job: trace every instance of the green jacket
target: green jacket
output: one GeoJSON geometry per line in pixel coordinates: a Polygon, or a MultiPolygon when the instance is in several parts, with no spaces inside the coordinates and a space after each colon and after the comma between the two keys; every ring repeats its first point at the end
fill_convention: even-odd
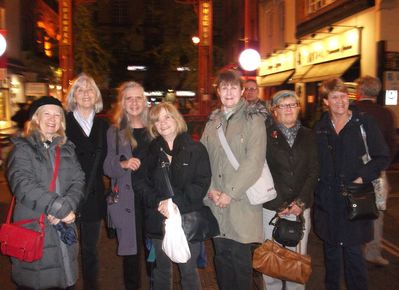
{"type": "Polygon", "coordinates": [[[246,195],[246,190],[254,184],[260,177],[265,159],[266,149],[266,134],[264,118],[260,113],[248,106],[246,102],[240,101],[234,113],[226,120],[222,111],[217,110],[212,113],[209,120],[206,125],[201,141],[207,148],[211,162],[212,178],[210,189],[215,189],[223,192],[232,197],[232,201],[228,207],[222,209],[218,207],[210,200],[206,197],[204,201],[212,210],[219,223],[220,229],[220,237],[231,239],[238,242],[243,243],[263,242],[262,205],[251,205],[246,195]],[[240,166],[236,171],[229,161],[226,154],[221,145],[217,132],[218,126],[222,126],[228,142],[240,166]]]}

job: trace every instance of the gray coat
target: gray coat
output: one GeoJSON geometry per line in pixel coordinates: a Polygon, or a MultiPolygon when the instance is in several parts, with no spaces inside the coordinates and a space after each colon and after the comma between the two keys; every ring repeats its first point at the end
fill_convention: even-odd
{"type": "Polygon", "coordinates": [[[107,155],[104,162],[104,173],[111,178],[113,187],[117,183],[119,190],[119,200],[116,204],[108,205],[108,212],[116,229],[118,238],[118,255],[132,255],[137,254],[136,226],[135,217],[135,200],[132,185],[132,171],[123,169],[120,164],[120,160],[129,160],[132,156],[132,148],[124,136],[123,132],[118,130],[119,142],[119,153],[116,155],[116,141],[115,136],[116,128],[112,126],[108,129],[107,136],[107,155]]]}
{"type": "MultiPolygon", "coordinates": [[[[61,138],[56,138],[47,150],[37,134],[26,138],[13,138],[14,147],[9,156],[7,170],[7,177],[12,192],[16,198],[16,204],[13,217],[14,221],[25,219],[39,218],[41,214],[50,214],[61,219],[67,216],[71,211],[75,211],[83,195],[84,179],[84,174],[77,160],[73,144],[69,141],[65,144],[60,146],[60,160],[58,176],[54,192],[49,192],[49,186],[54,174],[53,167],[55,148],[61,138]]],[[[42,259],[31,263],[23,262],[12,258],[12,278],[18,285],[38,289],[43,289],[53,287],[65,288],[76,283],[78,276],[78,243],[68,247],[60,240],[57,230],[45,220],[45,241],[42,259]]],[[[38,231],[40,229],[37,223],[27,225],[27,227],[38,231]]]]}
{"type": "Polygon", "coordinates": [[[246,243],[263,242],[263,238],[262,205],[251,205],[246,195],[246,190],[254,184],[260,177],[265,160],[266,150],[266,132],[264,118],[256,112],[252,112],[245,101],[241,101],[235,113],[226,121],[223,113],[219,110],[215,111],[206,125],[201,141],[205,146],[208,151],[211,165],[212,177],[210,189],[215,189],[224,192],[233,198],[229,206],[225,208],[219,208],[207,198],[203,201],[208,205],[219,222],[221,237],[230,239],[242,243],[246,243]],[[223,128],[227,140],[240,166],[236,171],[229,161],[225,152],[222,147],[217,134],[217,129],[220,123],[223,128]]]}

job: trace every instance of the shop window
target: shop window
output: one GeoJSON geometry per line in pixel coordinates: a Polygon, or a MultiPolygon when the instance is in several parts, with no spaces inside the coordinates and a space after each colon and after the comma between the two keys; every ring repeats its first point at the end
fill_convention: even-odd
{"type": "Polygon", "coordinates": [[[115,24],[124,24],[128,23],[128,9],[129,5],[127,0],[115,0],[113,1],[112,2],[111,12],[112,18],[112,22],[115,24]]]}

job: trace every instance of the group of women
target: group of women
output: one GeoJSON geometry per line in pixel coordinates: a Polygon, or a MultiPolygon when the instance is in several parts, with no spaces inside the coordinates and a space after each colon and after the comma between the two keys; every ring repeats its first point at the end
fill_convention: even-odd
{"type": "MultiPolygon", "coordinates": [[[[194,142],[187,133],[187,124],[174,106],[168,103],[161,103],[149,109],[142,85],[132,81],[123,83],[119,88],[112,126],[96,115],[103,107],[100,91],[92,78],[83,73],[73,81],[67,96],[66,117],[60,102],[53,97],[42,97],[32,103],[26,137],[14,138],[14,148],[9,157],[7,174],[11,189],[17,200],[14,216],[14,221],[46,215],[45,242],[42,259],[31,264],[12,258],[12,277],[20,289],[46,289],[51,288],[74,289],[78,271],[78,243],[64,244],[56,225],[60,223],[76,232],[75,219],[79,219],[80,239],[84,289],[98,290],[98,244],[100,233],[100,223],[107,210],[118,237],[118,255],[123,256],[123,276],[126,290],[139,289],[144,238],[150,238],[156,254],[156,265],[152,272],[153,289],[172,289],[172,263],[162,250],[163,222],[169,215],[167,204],[170,199],[182,214],[197,210],[205,204],[210,207],[219,224],[220,234],[213,239],[215,250],[215,267],[219,290],[252,289],[252,246],[271,238],[273,229],[269,222],[276,213],[282,218],[295,219],[300,215],[304,216],[305,232],[299,247],[291,249],[305,254],[310,226],[310,209],[315,195],[315,216],[316,233],[325,241],[326,289],[339,289],[342,252],[345,263],[345,278],[348,289],[367,289],[367,274],[360,250],[361,244],[371,239],[371,223],[367,221],[347,221],[344,200],[340,193],[344,184],[352,182],[360,183],[372,181],[389,162],[387,149],[375,125],[370,119],[349,110],[348,92],[340,79],[326,81],[322,86],[324,102],[329,109],[313,131],[302,126],[298,118],[300,109],[299,100],[294,91],[279,91],[273,96],[270,108],[275,122],[265,122],[265,117],[257,107],[249,105],[242,97],[243,90],[241,77],[235,71],[222,71],[216,81],[216,89],[222,106],[210,115],[200,142],[194,142]],[[277,193],[276,199],[261,205],[251,205],[245,192],[260,176],[266,159],[269,165],[277,193]],[[357,131],[359,123],[364,124],[368,133],[376,137],[368,141],[372,161],[365,165],[360,157],[365,154],[361,136],[357,131]],[[220,142],[221,130],[239,164],[238,169],[234,169],[220,142]],[[103,174],[110,176],[113,198],[106,203],[104,197],[103,174]],[[58,169],[55,190],[50,190],[49,185],[56,167],[58,169]],[[165,166],[172,186],[172,193],[168,188],[165,176],[165,166]],[[56,152],[60,152],[59,166],[56,166],[56,152]]],[[[196,265],[201,243],[188,241],[192,258],[186,263],[179,264],[182,289],[202,289],[196,265]]],[[[282,281],[264,275],[266,289],[304,289],[305,285],[282,281]]]]}

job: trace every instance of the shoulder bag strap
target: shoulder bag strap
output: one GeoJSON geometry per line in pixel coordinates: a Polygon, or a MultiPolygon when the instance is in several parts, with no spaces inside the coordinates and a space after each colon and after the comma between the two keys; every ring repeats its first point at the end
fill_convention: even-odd
{"type": "Polygon", "coordinates": [[[55,163],[53,177],[49,186],[49,191],[52,192],[54,191],[56,181],[58,174],[60,159],[60,146],[58,145],[56,146],[55,163]]]}
{"type": "Polygon", "coordinates": [[[237,170],[239,167],[240,166],[238,161],[234,155],[228,143],[222,128],[222,123],[220,123],[217,128],[218,136],[222,146],[226,154],[228,159],[235,170],[237,170]]]}
{"type": "Polygon", "coordinates": [[[360,129],[362,137],[366,152],[367,158],[368,159],[367,162],[371,160],[367,143],[367,137],[366,132],[362,123],[360,126],[360,129]]]}
{"type": "MultiPolygon", "coordinates": [[[[174,196],[174,192],[170,181],[168,170],[170,164],[168,163],[170,162],[161,161],[161,168],[166,184],[167,188],[169,192],[170,196],[174,196]]],[[[164,154],[166,154],[165,151],[164,154]]]]}

